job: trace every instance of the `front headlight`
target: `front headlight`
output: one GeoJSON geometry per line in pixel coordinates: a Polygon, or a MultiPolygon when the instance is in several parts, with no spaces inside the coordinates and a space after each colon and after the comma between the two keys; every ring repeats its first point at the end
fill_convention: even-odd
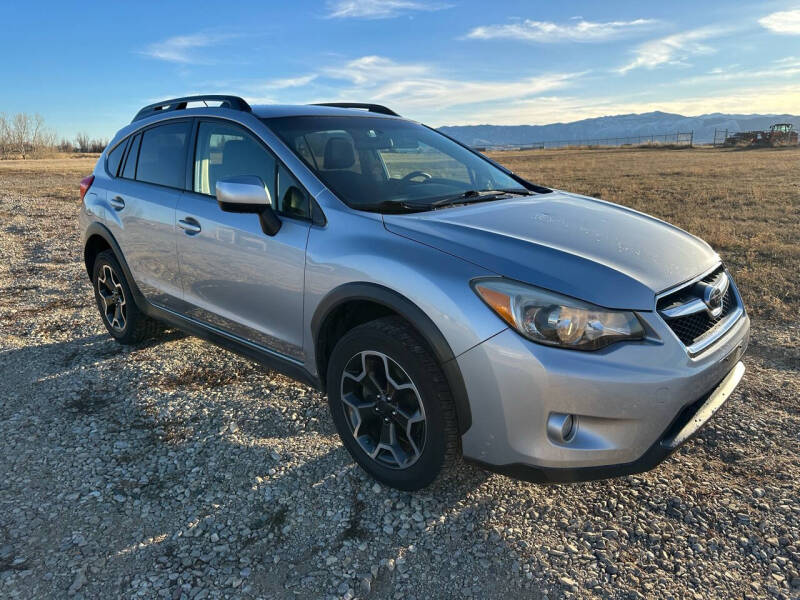
{"type": "Polygon", "coordinates": [[[532,341],[561,347],[582,350],[595,350],[621,340],[636,340],[644,338],[644,329],[635,314],[628,311],[609,310],[569,297],[535,287],[501,278],[476,279],[470,284],[485,303],[515,330],[532,341]]]}

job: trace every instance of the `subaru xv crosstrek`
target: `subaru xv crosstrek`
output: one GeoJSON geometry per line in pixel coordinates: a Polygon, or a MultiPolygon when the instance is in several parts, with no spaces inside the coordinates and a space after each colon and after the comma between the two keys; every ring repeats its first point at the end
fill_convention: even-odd
{"type": "Polygon", "coordinates": [[[409,491],[426,486],[461,456],[500,473],[535,482],[572,482],[640,472],[655,466],[698,430],[731,394],[743,375],[750,324],[740,294],[719,256],[703,241],[658,219],[612,203],[536,185],[446,135],[374,104],[337,103],[305,106],[251,106],[236,96],[196,96],[168,100],[145,107],[113,139],[81,186],[84,259],[104,326],[120,344],[138,343],[167,324],[247,356],[327,393],[332,418],[346,448],[365,471],[384,484],[409,491]]]}

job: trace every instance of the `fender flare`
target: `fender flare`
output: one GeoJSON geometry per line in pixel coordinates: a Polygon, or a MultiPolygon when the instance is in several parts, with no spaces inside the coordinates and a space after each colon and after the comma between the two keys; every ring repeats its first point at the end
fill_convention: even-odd
{"type": "MultiPolygon", "coordinates": [[[[125,259],[122,251],[118,243],[109,229],[104,225],[98,222],[92,222],[86,229],[84,244],[84,260],[88,240],[97,235],[104,239],[114,253],[116,258],[122,269],[129,286],[134,297],[134,301],[140,309],[147,313],[149,304],[140,290],[125,259]]],[[[87,272],[91,279],[92,275],[87,266],[87,272]]]]}
{"type": "Polygon", "coordinates": [[[316,365],[320,380],[324,380],[320,355],[318,351],[320,332],[323,323],[336,308],[349,301],[370,301],[381,305],[398,314],[412,325],[426,342],[432,351],[447,380],[455,405],[458,423],[459,433],[463,435],[470,427],[472,423],[470,406],[463,378],[455,356],[448,342],[437,326],[425,312],[405,296],[383,285],[365,282],[355,282],[341,285],[330,291],[319,303],[311,320],[311,333],[315,351],[316,365]]]}

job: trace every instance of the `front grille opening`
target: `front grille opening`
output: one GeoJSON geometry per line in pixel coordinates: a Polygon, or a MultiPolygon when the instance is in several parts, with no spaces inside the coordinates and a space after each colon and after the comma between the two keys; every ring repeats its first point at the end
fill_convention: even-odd
{"type": "MultiPolygon", "coordinates": [[[[723,308],[721,314],[717,318],[712,317],[705,311],[673,319],[666,320],[668,325],[685,346],[690,346],[713,332],[714,328],[730,314],[736,307],[736,301],[733,291],[733,286],[730,284],[722,300],[723,308]]],[[[692,284],[660,299],[657,304],[657,310],[663,310],[675,305],[684,303],[693,298],[692,284]]],[[[713,282],[724,268],[721,266],[701,280],[705,282],[713,282]]]]}

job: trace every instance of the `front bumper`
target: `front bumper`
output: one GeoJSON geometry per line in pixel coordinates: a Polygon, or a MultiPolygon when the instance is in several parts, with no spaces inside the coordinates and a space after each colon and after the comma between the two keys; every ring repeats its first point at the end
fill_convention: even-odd
{"type": "Polygon", "coordinates": [[[458,363],[465,380],[472,413],[472,426],[461,439],[464,457],[495,471],[530,481],[547,482],[584,481],[645,471],[658,464],[699,429],[727,399],[742,377],[744,366],[740,361],[749,340],[749,319],[746,314],[706,352],[693,358],[656,314],[643,315],[655,335],[640,343],[618,344],[597,352],[578,352],[534,344],[507,329],[458,357],[458,363]],[[547,429],[548,418],[554,414],[573,414],[576,426],[566,441],[554,439],[547,429]]]}
{"type": "Polygon", "coordinates": [[[653,468],[665,459],[686,441],[695,435],[731,395],[744,374],[745,368],[743,362],[739,362],[716,388],[681,412],[667,429],[662,438],[651,446],[640,458],[629,463],[573,468],[558,468],[536,467],[524,464],[494,465],[482,463],[485,468],[514,478],[537,483],[564,483],[595,480],[622,476],[647,471],[653,468]]]}

